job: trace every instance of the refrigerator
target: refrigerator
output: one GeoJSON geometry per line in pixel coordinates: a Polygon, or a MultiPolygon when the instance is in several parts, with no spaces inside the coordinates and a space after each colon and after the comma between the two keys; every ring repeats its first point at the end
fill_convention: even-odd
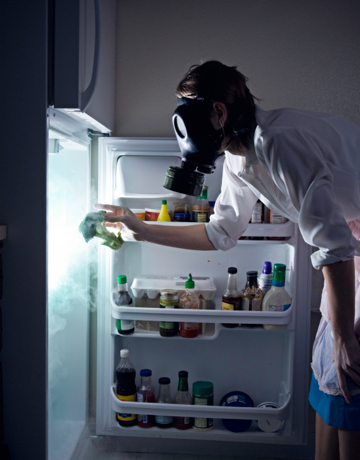
{"type": "MultiPolygon", "coordinates": [[[[35,39],[31,42],[36,54],[36,66],[23,66],[28,85],[21,83],[9,52],[9,93],[19,94],[26,103],[20,112],[10,97],[6,127],[6,150],[14,153],[3,158],[7,173],[2,175],[1,190],[8,199],[3,203],[7,237],[3,244],[4,286],[3,308],[4,336],[3,358],[5,413],[5,435],[11,452],[17,459],[32,446],[38,458],[69,460],[101,457],[98,452],[109,451],[213,453],[239,448],[245,453],[262,451],[262,457],[288,446],[305,445],[307,437],[307,396],[309,367],[310,277],[310,247],[305,244],[295,224],[250,224],[244,236],[260,238],[281,237],[285,240],[242,240],[230,251],[189,251],[127,240],[119,251],[114,252],[95,241],[86,244],[77,230],[79,223],[95,202],[123,205],[132,208],[158,208],[162,199],[167,199],[170,211],[177,201],[193,205],[194,198],[165,190],[162,185],[167,167],[179,165],[181,156],[175,138],[113,138],[115,28],[114,23],[115,0],[88,2],[91,50],[82,54],[84,2],[62,1],[39,2],[38,11],[23,2],[24,15],[16,18],[16,6],[12,7],[16,34],[27,29],[31,41],[31,24],[41,31],[41,48],[35,39]],[[214,383],[214,405],[205,407],[121,402],[114,397],[115,371],[122,348],[130,349],[130,358],[136,368],[138,385],[140,369],[151,368],[157,392],[159,377],[170,377],[172,397],[176,391],[178,371],[188,370],[190,386],[199,379],[214,383]],[[210,278],[213,283],[202,311],[175,311],[170,313],[174,321],[192,320],[206,324],[205,333],[193,339],[159,337],[158,332],[138,328],[132,336],[122,337],[116,331],[116,319],[134,319],[137,323],[164,320],[165,311],[147,306],[147,300],[156,301],[163,282],[171,282],[188,275],[210,278]],[[265,260],[287,265],[286,288],[292,296],[292,306],[287,312],[271,314],[260,312],[225,312],[221,310],[221,297],[226,285],[228,266],[238,268],[238,288],[244,287],[246,270],[261,270],[265,260]],[[138,414],[202,416],[214,418],[214,428],[209,432],[130,428],[122,428],[116,423],[115,413],[124,410],[138,414]],[[116,279],[119,274],[126,274],[135,307],[124,309],[115,305],[116,279]],[[223,395],[234,390],[244,391],[253,399],[255,408],[224,408],[219,405],[223,395]],[[241,433],[230,432],[223,426],[222,419],[252,419],[251,428],[241,433]],[[281,420],[281,429],[273,433],[261,432],[257,426],[257,420],[281,420]],[[245,325],[270,324],[286,325],[284,330],[270,331],[245,325]],[[255,407],[266,401],[278,403],[278,409],[263,409],[255,407]],[[72,99],[57,99],[56,90],[62,84],[62,96],[73,95],[72,99]],[[18,422],[22,410],[29,415],[26,425],[18,422]],[[225,329],[221,324],[231,322],[242,325],[233,329],[225,329]],[[69,47],[65,39],[70,36],[78,45],[69,47]],[[82,94],[90,86],[91,90],[83,105],[82,94]],[[61,27],[65,28],[64,41],[60,47],[61,27]],[[63,59],[69,51],[74,52],[73,60],[63,59]],[[137,290],[143,279],[148,284],[137,290]],[[20,125],[25,135],[17,135],[20,125]]],[[[219,159],[215,173],[206,177],[210,201],[220,194],[222,163],[219,159]]],[[[22,57],[28,56],[25,46],[22,57]]],[[[160,225],[178,225],[173,222],[160,225]]]]}

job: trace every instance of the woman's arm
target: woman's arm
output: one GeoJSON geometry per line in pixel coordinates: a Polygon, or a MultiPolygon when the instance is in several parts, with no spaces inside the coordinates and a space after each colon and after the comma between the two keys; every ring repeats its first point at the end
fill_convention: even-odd
{"type": "Polygon", "coordinates": [[[130,233],[131,237],[137,241],[145,241],[157,244],[184,249],[199,250],[217,250],[209,239],[204,225],[176,226],[150,225],[145,223],[136,217],[128,208],[110,205],[97,204],[93,206],[98,209],[103,209],[107,211],[105,217],[106,225],[115,227],[121,230],[125,229],[125,233],[130,233]]]}
{"type": "Polygon", "coordinates": [[[322,269],[327,286],[330,307],[331,323],[334,341],[332,356],[336,366],[339,380],[340,388],[347,402],[351,401],[350,393],[347,387],[345,374],[349,375],[360,387],[360,346],[354,331],[355,287],[355,273],[353,260],[349,261],[339,262],[323,266],[322,269]]]}

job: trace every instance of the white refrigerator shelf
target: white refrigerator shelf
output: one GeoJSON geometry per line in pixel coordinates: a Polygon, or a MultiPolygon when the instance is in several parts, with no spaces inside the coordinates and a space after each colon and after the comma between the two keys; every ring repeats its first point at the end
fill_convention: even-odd
{"type": "Polygon", "coordinates": [[[114,384],[110,389],[111,395],[111,408],[116,412],[166,416],[199,417],[221,419],[264,420],[283,420],[287,417],[290,407],[291,397],[290,393],[279,395],[279,400],[283,400],[279,408],[241,407],[212,406],[194,405],[173,404],[155,403],[147,403],[123,401],[119,400],[116,395],[116,388],[114,384]]]}
{"type": "Polygon", "coordinates": [[[112,315],[115,319],[132,320],[158,321],[179,322],[219,323],[244,324],[258,324],[281,325],[286,325],[290,323],[295,306],[293,303],[288,310],[280,312],[258,311],[239,311],[211,310],[171,309],[140,307],[118,307],[111,301],[112,315]]]}

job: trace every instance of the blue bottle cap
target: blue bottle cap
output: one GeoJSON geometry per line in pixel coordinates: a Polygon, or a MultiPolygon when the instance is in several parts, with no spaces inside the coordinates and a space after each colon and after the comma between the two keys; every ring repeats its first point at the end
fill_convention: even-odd
{"type": "Polygon", "coordinates": [[[269,261],[265,261],[264,264],[262,272],[264,274],[271,274],[272,270],[272,263],[269,261]]]}
{"type": "Polygon", "coordinates": [[[140,372],[140,376],[147,377],[151,376],[152,375],[152,371],[149,369],[142,369],[140,372]]]}

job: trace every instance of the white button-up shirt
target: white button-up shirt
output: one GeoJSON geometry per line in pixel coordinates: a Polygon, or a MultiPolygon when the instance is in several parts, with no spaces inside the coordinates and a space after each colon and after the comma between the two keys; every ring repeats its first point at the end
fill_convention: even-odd
{"type": "Polygon", "coordinates": [[[340,261],[350,260],[356,255],[360,255],[359,241],[353,237],[347,222],[360,217],[360,127],[342,118],[333,115],[288,109],[265,111],[257,106],[256,111],[257,126],[254,135],[254,148],[246,152],[246,158],[226,152],[223,173],[221,193],[216,202],[214,213],[205,228],[210,240],[218,250],[226,250],[236,245],[237,241],[246,229],[255,203],[258,198],[267,206],[292,221],[297,223],[304,239],[308,244],[320,248],[311,256],[314,268],[340,261]]]}

